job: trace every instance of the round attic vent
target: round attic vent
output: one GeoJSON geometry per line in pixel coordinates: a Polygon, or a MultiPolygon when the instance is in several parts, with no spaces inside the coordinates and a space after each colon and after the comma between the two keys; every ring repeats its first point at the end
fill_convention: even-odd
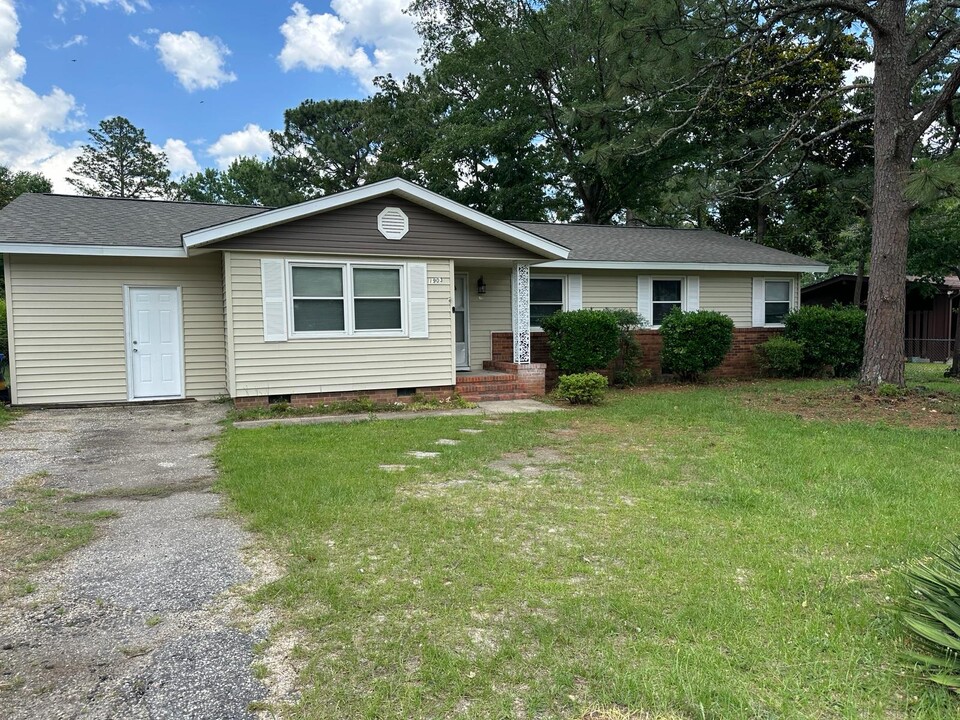
{"type": "Polygon", "coordinates": [[[400,240],[406,235],[409,229],[409,224],[408,217],[401,209],[393,207],[387,207],[382,210],[378,216],[378,228],[381,234],[388,239],[395,240],[400,240]]]}

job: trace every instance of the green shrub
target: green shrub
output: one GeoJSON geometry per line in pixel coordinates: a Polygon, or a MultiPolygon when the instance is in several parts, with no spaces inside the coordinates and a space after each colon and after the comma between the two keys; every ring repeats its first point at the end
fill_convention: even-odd
{"type": "Polygon", "coordinates": [[[675,308],[662,322],[660,332],[663,343],[661,361],[663,368],[685,380],[693,380],[719,366],[732,346],[734,324],[731,318],[719,312],[704,310],[686,312],[675,308]]]}
{"type": "Polygon", "coordinates": [[[960,692],[960,546],[956,541],[930,559],[919,562],[905,572],[911,592],[903,607],[901,618],[915,648],[907,654],[929,680],[960,692]]]}
{"type": "Polygon", "coordinates": [[[607,379],[598,373],[590,372],[564,375],[559,378],[557,387],[554,393],[556,397],[566,400],[572,404],[596,404],[602,401],[607,387],[607,379]]]}
{"type": "Polygon", "coordinates": [[[632,310],[624,309],[609,309],[616,316],[620,332],[620,349],[612,364],[612,377],[613,384],[623,387],[632,387],[649,380],[651,376],[650,370],[641,368],[640,364],[643,354],[643,349],[636,336],[635,331],[647,325],[645,319],[632,310]]]}
{"type": "Polygon", "coordinates": [[[802,344],[804,349],[803,371],[811,375],[833,374],[842,377],[854,375],[859,371],[863,353],[866,318],[865,312],[854,306],[836,306],[829,308],[818,306],[803,306],[789,313],[785,319],[784,337],[802,344]]]}
{"type": "Polygon", "coordinates": [[[621,330],[617,314],[611,311],[583,309],[574,311],[558,312],[542,320],[541,325],[548,337],[550,345],[550,356],[561,374],[582,373],[607,367],[620,350],[621,330]]]}
{"type": "Polygon", "coordinates": [[[799,342],[782,337],[775,337],[756,347],[757,364],[763,373],[776,377],[796,377],[802,373],[804,352],[803,347],[799,342]]]}

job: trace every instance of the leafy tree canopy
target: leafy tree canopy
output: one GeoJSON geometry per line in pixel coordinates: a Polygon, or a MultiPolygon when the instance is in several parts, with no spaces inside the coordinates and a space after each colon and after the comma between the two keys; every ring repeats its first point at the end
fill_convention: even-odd
{"type": "Polygon", "coordinates": [[[24,171],[14,172],[4,166],[0,166],[0,209],[22,194],[27,193],[48,193],[52,191],[51,182],[41,174],[24,171]]]}

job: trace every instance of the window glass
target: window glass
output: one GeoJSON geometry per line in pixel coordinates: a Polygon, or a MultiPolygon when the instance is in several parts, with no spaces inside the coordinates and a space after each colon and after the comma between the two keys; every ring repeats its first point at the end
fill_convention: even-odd
{"type": "Polygon", "coordinates": [[[531,278],[530,293],[530,327],[540,327],[542,319],[563,310],[563,280],[559,278],[531,278]]]}
{"type": "Polygon", "coordinates": [[[652,310],[653,316],[651,320],[653,326],[659,326],[666,317],[673,309],[682,307],[682,280],[662,280],[654,279],[652,290],[652,310]]]}
{"type": "Polygon", "coordinates": [[[343,273],[341,267],[314,267],[296,266],[292,268],[293,326],[294,332],[344,332],[345,322],[343,292],[343,273]]]}
{"type": "Polygon", "coordinates": [[[328,300],[294,299],[293,303],[294,315],[294,332],[342,332],[345,328],[344,323],[343,300],[328,300]]]}
{"type": "Polygon", "coordinates": [[[765,281],[765,324],[782,324],[785,317],[790,311],[790,281],[765,281]]]}
{"type": "Polygon", "coordinates": [[[292,267],[292,291],[293,297],[312,297],[316,298],[343,297],[343,280],[342,269],[338,267],[292,267]]]}
{"type": "Polygon", "coordinates": [[[354,289],[354,330],[402,330],[402,306],[400,284],[400,270],[396,268],[354,268],[353,273],[354,289]]]}

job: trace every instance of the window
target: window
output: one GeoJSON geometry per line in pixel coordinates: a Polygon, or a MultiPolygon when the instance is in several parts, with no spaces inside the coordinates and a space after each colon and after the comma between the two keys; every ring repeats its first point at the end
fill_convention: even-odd
{"type": "Polygon", "coordinates": [[[682,308],[682,279],[658,279],[654,278],[652,282],[652,326],[659,327],[664,319],[674,308],[682,308]]]}
{"type": "Polygon", "coordinates": [[[345,332],[344,285],[343,268],[339,266],[294,266],[291,270],[291,291],[293,303],[293,331],[299,333],[345,332]]]}
{"type": "Polygon", "coordinates": [[[289,280],[292,333],[301,336],[402,334],[405,330],[405,304],[403,266],[380,266],[348,263],[340,265],[289,263],[289,280]]]}
{"type": "Polygon", "coordinates": [[[790,309],[791,282],[787,280],[766,280],[764,287],[764,322],[769,325],[776,324],[782,324],[790,309]]]}
{"type": "Polygon", "coordinates": [[[539,278],[535,277],[530,279],[530,327],[541,328],[541,319],[563,310],[564,304],[564,287],[562,278],[539,278]]]}
{"type": "Polygon", "coordinates": [[[402,308],[400,268],[369,268],[353,267],[354,328],[358,331],[384,330],[393,331],[402,331],[402,308]]]}

